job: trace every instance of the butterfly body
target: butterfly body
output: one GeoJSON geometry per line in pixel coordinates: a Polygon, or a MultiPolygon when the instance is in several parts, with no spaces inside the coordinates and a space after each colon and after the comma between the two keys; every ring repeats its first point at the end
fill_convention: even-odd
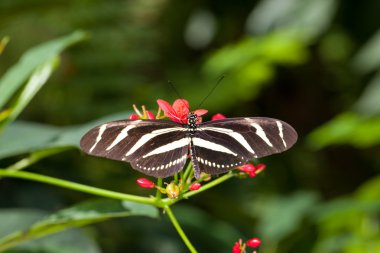
{"type": "Polygon", "coordinates": [[[125,120],[109,122],[92,129],[83,136],[80,143],[82,150],[91,155],[129,162],[133,168],[145,174],[161,178],[169,177],[183,169],[189,154],[193,164],[195,177],[199,178],[201,171],[212,175],[220,174],[247,163],[251,159],[282,152],[293,146],[297,139],[297,133],[290,125],[280,120],[269,118],[229,118],[201,123],[197,123],[197,116],[193,113],[189,113],[187,124],[164,120],[125,120]]]}

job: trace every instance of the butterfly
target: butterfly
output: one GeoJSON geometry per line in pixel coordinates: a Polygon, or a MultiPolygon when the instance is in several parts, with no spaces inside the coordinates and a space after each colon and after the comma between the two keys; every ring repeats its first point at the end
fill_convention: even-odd
{"type": "Polygon", "coordinates": [[[194,169],[194,176],[199,179],[201,172],[214,175],[223,173],[245,164],[254,158],[258,158],[285,151],[293,146],[297,140],[297,134],[293,127],[281,120],[263,117],[249,117],[229,118],[199,123],[197,114],[189,111],[186,123],[163,120],[123,120],[108,122],[93,128],[83,136],[80,142],[81,149],[87,154],[122,161],[129,162],[133,168],[145,174],[160,178],[169,177],[182,170],[189,155],[194,169]]]}

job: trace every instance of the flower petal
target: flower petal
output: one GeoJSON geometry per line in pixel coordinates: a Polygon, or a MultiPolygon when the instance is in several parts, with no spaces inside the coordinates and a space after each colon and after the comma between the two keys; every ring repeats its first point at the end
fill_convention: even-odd
{"type": "Polygon", "coordinates": [[[189,112],[189,104],[187,100],[183,99],[176,99],[173,104],[173,108],[176,112],[177,114],[182,115],[186,115],[186,117],[189,112]]]}
{"type": "Polygon", "coordinates": [[[147,116],[148,119],[156,119],[155,115],[151,112],[147,110],[145,112],[147,116]]]}
{"type": "Polygon", "coordinates": [[[130,120],[138,120],[139,118],[140,117],[136,114],[131,114],[129,117],[130,120]]]}
{"type": "Polygon", "coordinates": [[[165,100],[158,99],[157,102],[159,106],[164,112],[165,116],[169,117],[172,120],[176,122],[182,123],[181,118],[177,115],[175,110],[174,109],[168,102],[164,101],[165,100]]]}
{"type": "Polygon", "coordinates": [[[199,117],[207,113],[209,111],[205,109],[198,109],[193,112],[199,117]]]}
{"type": "Polygon", "coordinates": [[[183,99],[176,99],[173,104],[173,108],[176,113],[177,117],[181,120],[182,123],[187,123],[187,117],[189,113],[189,104],[187,100],[183,99]]]}
{"type": "Polygon", "coordinates": [[[245,172],[249,173],[254,172],[256,171],[256,167],[252,164],[244,164],[246,165],[239,166],[237,169],[242,171],[245,172]]]}

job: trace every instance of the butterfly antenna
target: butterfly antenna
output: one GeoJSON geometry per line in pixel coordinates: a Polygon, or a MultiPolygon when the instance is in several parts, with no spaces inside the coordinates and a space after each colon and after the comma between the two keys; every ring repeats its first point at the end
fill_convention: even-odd
{"type": "Polygon", "coordinates": [[[175,92],[178,97],[185,106],[186,107],[188,106],[183,102],[183,98],[175,87],[173,83],[169,80],[168,81],[168,82],[171,86],[175,92]]]}
{"type": "Polygon", "coordinates": [[[201,102],[198,106],[197,109],[199,109],[205,101],[213,92],[225,77],[225,75],[222,75],[217,81],[213,88],[210,91],[207,95],[201,102]]]}

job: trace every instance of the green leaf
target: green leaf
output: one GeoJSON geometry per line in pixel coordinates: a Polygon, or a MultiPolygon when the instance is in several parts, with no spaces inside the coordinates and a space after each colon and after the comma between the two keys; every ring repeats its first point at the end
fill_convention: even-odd
{"type": "Polygon", "coordinates": [[[313,252],[377,252],[376,248],[380,247],[379,232],[377,224],[377,216],[380,210],[380,199],[379,201],[380,192],[378,188],[380,177],[376,177],[363,184],[356,192],[353,196],[347,196],[343,198],[339,198],[317,206],[313,211],[313,215],[318,226],[320,237],[313,252]]]}
{"type": "Polygon", "coordinates": [[[379,46],[380,40],[380,30],[378,30],[375,34],[359,51],[355,56],[353,59],[352,63],[354,68],[359,72],[363,74],[366,74],[372,71],[375,71],[379,69],[380,65],[380,50],[379,46]]]}
{"type": "Polygon", "coordinates": [[[1,55],[9,41],[9,37],[5,37],[1,39],[0,42],[0,55],[1,55]]]}
{"type": "Polygon", "coordinates": [[[378,71],[375,75],[370,81],[361,95],[354,106],[355,111],[362,115],[374,116],[380,114],[380,100],[379,102],[380,94],[380,71],[378,71]]]}
{"type": "Polygon", "coordinates": [[[364,117],[352,112],[347,112],[337,116],[329,122],[314,130],[308,137],[308,143],[312,148],[319,149],[330,145],[339,144],[349,144],[359,148],[366,148],[378,144],[380,141],[380,117],[364,117]]]}
{"type": "Polygon", "coordinates": [[[243,235],[231,225],[225,222],[207,214],[207,213],[200,209],[198,209],[192,206],[184,205],[178,205],[173,208],[173,211],[182,225],[187,227],[197,233],[197,236],[206,238],[206,237],[210,240],[215,240],[219,243],[224,244],[227,248],[232,238],[239,238],[243,235]],[[204,229],[205,224],[207,224],[207,230],[204,229]]]}
{"type": "MultiPolygon", "coordinates": [[[[38,252],[51,253],[80,253],[84,252],[89,253],[100,253],[101,251],[96,242],[80,229],[72,229],[34,240],[25,242],[11,249],[5,250],[6,253],[34,253],[38,252]]],[[[31,209],[4,209],[0,211],[0,238],[1,238],[10,234],[14,231],[22,230],[26,229],[34,223],[42,219],[48,215],[46,211],[31,209]]]]}
{"type": "Polygon", "coordinates": [[[63,210],[49,216],[35,223],[28,228],[27,229],[11,233],[0,239],[0,251],[13,247],[23,242],[31,240],[68,229],[68,228],[79,227],[113,218],[136,216],[146,216],[152,218],[157,218],[159,215],[158,209],[150,205],[136,203],[132,203],[128,201],[104,200],[98,200],[94,201],[89,201],[63,210]]]}
{"type": "Polygon", "coordinates": [[[253,10],[248,19],[247,23],[247,27],[249,31],[255,34],[260,33],[265,33],[274,29],[282,29],[294,34],[307,40],[313,39],[327,29],[335,13],[337,5],[337,1],[331,0],[321,0],[317,1],[311,0],[262,0],[253,10]]]}
{"type": "Polygon", "coordinates": [[[285,196],[273,198],[269,200],[263,200],[263,202],[255,203],[255,213],[260,219],[256,229],[258,231],[274,242],[277,242],[296,230],[298,228],[305,216],[311,212],[318,201],[319,197],[313,192],[298,192],[290,196],[285,196]]]}
{"type": "MultiPolygon", "coordinates": [[[[217,104],[219,110],[238,101],[250,100],[257,96],[262,88],[273,78],[276,72],[275,65],[298,65],[303,63],[307,60],[309,55],[305,46],[299,39],[284,32],[278,31],[261,37],[247,38],[239,42],[225,46],[214,53],[208,58],[204,65],[202,70],[206,77],[211,80],[218,76],[226,75],[228,78],[223,79],[223,85],[218,87],[218,96],[213,97],[213,103],[217,104]]],[[[209,90],[206,84],[202,89],[209,90]]]]}
{"type": "Polygon", "coordinates": [[[48,62],[50,62],[67,47],[80,41],[86,38],[87,34],[81,31],[77,31],[69,35],[44,43],[33,48],[27,51],[21,58],[18,63],[9,69],[0,80],[0,108],[3,108],[4,106],[14,94],[38,68],[40,68],[48,62]]]}
{"type": "Polygon", "coordinates": [[[30,101],[40,89],[46,82],[58,64],[58,57],[54,57],[35,69],[26,85],[25,85],[15,101],[12,106],[8,109],[10,113],[6,119],[0,123],[0,129],[3,128],[17,117],[27,105],[30,101]]]}
{"type": "Polygon", "coordinates": [[[379,188],[380,182],[380,176],[375,176],[360,186],[360,187],[356,192],[356,197],[362,200],[379,200],[380,203],[380,186],[379,188]]]}
{"type": "Polygon", "coordinates": [[[66,127],[57,127],[49,125],[29,122],[19,121],[14,122],[6,128],[2,136],[0,136],[0,159],[3,158],[36,151],[55,148],[75,147],[79,148],[79,141],[84,134],[93,127],[105,122],[119,119],[128,118],[130,112],[119,113],[103,117],[99,119],[82,125],[66,127]]]}

